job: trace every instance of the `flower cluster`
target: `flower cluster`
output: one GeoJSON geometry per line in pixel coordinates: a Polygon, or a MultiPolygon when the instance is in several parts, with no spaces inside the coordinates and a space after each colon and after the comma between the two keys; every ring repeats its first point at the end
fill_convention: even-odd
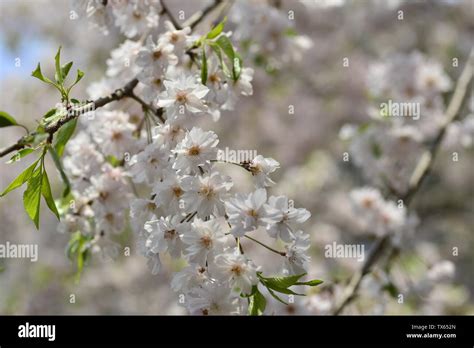
{"type": "Polygon", "coordinates": [[[351,191],[350,196],[353,206],[355,212],[360,219],[365,224],[366,229],[379,236],[382,236],[386,234],[393,234],[400,231],[400,229],[404,227],[407,221],[406,210],[404,206],[397,206],[394,202],[384,200],[380,192],[376,189],[368,187],[356,189],[351,191]]]}
{"type": "Polygon", "coordinates": [[[302,60],[301,59],[305,52],[312,47],[313,43],[307,36],[297,34],[294,29],[294,14],[292,10],[286,13],[273,6],[272,4],[262,1],[237,0],[229,19],[238,25],[235,31],[236,39],[242,42],[245,47],[253,58],[258,60],[267,59],[264,57],[270,57],[266,67],[279,68],[283,63],[302,60]]]}
{"type": "Polygon", "coordinates": [[[133,38],[143,33],[147,30],[157,27],[159,23],[159,14],[161,10],[158,0],[111,0],[107,1],[89,0],[74,0],[74,8],[77,14],[88,18],[91,24],[97,27],[105,33],[109,33],[109,28],[115,24],[120,29],[123,34],[129,38],[133,38]]]}
{"type": "Polygon", "coordinates": [[[426,57],[417,51],[407,55],[397,54],[382,62],[375,62],[369,68],[367,80],[368,89],[372,97],[381,103],[376,108],[373,103],[369,107],[369,113],[373,119],[373,123],[358,126],[352,125],[345,125],[341,130],[340,136],[351,141],[349,149],[354,164],[359,167],[372,184],[380,187],[387,186],[397,192],[403,193],[407,188],[409,176],[414,170],[417,162],[423,150],[423,143],[433,138],[442,124],[444,113],[443,93],[448,92],[452,87],[451,81],[439,63],[426,57]]]}
{"type": "MultiPolygon", "coordinates": [[[[130,209],[130,226],[138,239],[138,249],[146,258],[153,274],[161,272],[163,255],[185,260],[187,265],[174,275],[171,286],[177,293],[185,296],[184,304],[191,314],[236,314],[244,312],[248,302],[244,297],[257,293],[262,271],[242,249],[241,239],[248,238],[262,244],[248,235],[260,229],[277,242],[282,251],[267,247],[280,255],[282,274],[300,276],[306,272],[308,261],[309,236],[299,228],[311,215],[306,209],[293,207],[293,201],[284,196],[267,196],[267,188],[275,183],[269,176],[280,166],[276,160],[259,155],[248,161],[236,163],[254,179],[255,192],[237,194],[233,179],[219,171],[218,146],[219,140],[216,132],[186,126],[198,117],[209,116],[218,121],[222,110],[233,110],[240,96],[252,95],[253,69],[241,66],[229,33],[220,32],[201,37],[192,35],[190,27],[176,28],[169,22],[165,22],[167,31],[156,36],[150,34],[142,41],[127,40],[111,54],[108,64],[107,78],[94,85],[89,91],[92,97],[126,83],[135,76],[139,81],[133,97],[141,102],[144,113],[143,118],[127,112],[122,101],[82,118],[80,123],[81,131],[69,144],[64,162],[66,171],[71,177],[74,202],[61,223],[61,230],[89,235],[92,244],[106,239],[113,233],[120,233],[126,227],[126,213],[130,209]],[[232,58],[232,74],[228,70],[222,55],[232,58]],[[200,41],[202,46],[200,60],[192,50],[200,41]],[[210,54],[219,49],[220,54],[210,54]]],[[[111,2],[110,6],[87,1],[88,16],[113,16],[116,24],[128,38],[134,38],[157,24],[158,16],[154,1],[111,2]]]]}

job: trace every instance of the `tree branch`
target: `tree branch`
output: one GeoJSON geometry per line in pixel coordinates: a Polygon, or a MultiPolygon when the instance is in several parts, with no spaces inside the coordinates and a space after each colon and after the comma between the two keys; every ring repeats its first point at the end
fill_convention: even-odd
{"type": "Polygon", "coordinates": [[[185,27],[189,26],[193,30],[205,17],[222,3],[222,0],[214,0],[214,2],[209,5],[201,11],[197,12],[186,21],[183,25],[185,27]]]}
{"type": "Polygon", "coordinates": [[[165,123],[165,120],[163,116],[164,110],[163,108],[155,108],[151,105],[148,104],[139,97],[132,91],[128,97],[132,98],[140,104],[141,104],[143,108],[149,110],[155,115],[159,118],[162,123],[165,123]]]}
{"type": "Polygon", "coordinates": [[[247,235],[242,236],[250,240],[251,240],[256,243],[273,252],[281,256],[286,256],[286,252],[282,251],[279,251],[265,244],[264,243],[257,240],[247,235]]]}
{"type": "MultiPolygon", "coordinates": [[[[95,110],[108,104],[114,101],[117,101],[125,97],[130,97],[134,89],[138,83],[138,79],[134,79],[129,82],[123,87],[114,91],[113,93],[107,96],[99,98],[95,101],[91,101],[86,104],[74,109],[70,110],[67,115],[59,120],[55,123],[46,127],[45,132],[52,137],[54,133],[58,131],[61,126],[70,121],[77,118],[85,111],[95,110]]],[[[38,132],[34,131],[22,137],[14,144],[0,151],[0,158],[10,153],[24,148],[28,146],[31,138],[38,134],[38,132]]]]}
{"type": "MultiPolygon", "coordinates": [[[[163,113],[163,108],[156,109],[145,103],[132,92],[138,83],[136,78],[129,82],[123,87],[116,90],[109,96],[102,97],[90,102],[85,105],[73,110],[74,111],[45,129],[45,132],[49,134],[51,139],[55,132],[58,131],[61,126],[70,121],[77,118],[81,114],[81,110],[88,110],[92,106],[93,110],[106,105],[114,101],[122,100],[125,97],[129,97],[135,100],[153,112],[160,120],[164,122],[163,113]]],[[[28,146],[31,138],[38,134],[38,132],[34,131],[22,137],[15,143],[0,151],[0,158],[1,158],[11,153],[22,149],[28,146]]],[[[192,29],[197,25],[214,9],[223,1],[221,0],[216,0],[211,4],[191,17],[192,21],[189,25],[192,29]]],[[[162,9],[161,14],[167,14],[176,29],[182,29],[182,27],[176,20],[169,10],[165,3],[161,0],[162,9]]]]}
{"type": "MultiPolygon", "coordinates": [[[[444,120],[437,135],[420,159],[409,182],[409,186],[406,192],[400,198],[408,209],[413,198],[432,169],[436,155],[445,136],[447,127],[460,116],[460,110],[467,92],[467,90],[473,76],[474,66],[474,50],[471,50],[467,63],[457,82],[456,87],[446,111],[444,120]]],[[[340,314],[349,303],[355,298],[363,278],[372,268],[387,250],[393,249],[391,242],[390,236],[386,235],[377,240],[374,244],[367,258],[361,268],[352,277],[341,301],[332,314],[336,315],[340,314]]]]}

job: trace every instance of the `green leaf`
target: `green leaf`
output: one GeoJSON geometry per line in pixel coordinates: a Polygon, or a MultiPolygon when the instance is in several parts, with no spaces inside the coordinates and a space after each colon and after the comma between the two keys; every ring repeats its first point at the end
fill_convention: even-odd
{"type": "Polygon", "coordinates": [[[374,141],[371,145],[371,151],[374,157],[378,159],[379,158],[382,156],[382,150],[379,144],[375,142],[374,141]]]}
{"type": "Polygon", "coordinates": [[[258,315],[263,315],[264,312],[266,307],[266,300],[264,296],[259,292],[257,287],[257,289],[254,295],[250,298],[248,310],[249,315],[255,316],[258,315]]]}
{"type": "Polygon", "coordinates": [[[55,138],[54,145],[54,147],[59,157],[63,155],[64,150],[67,143],[73,134],[75,130],[77,123],[77,119],[74,119],[64,124],[59,130],[55,138]]]}
{"type": "Polygon", "coordinates": [[[51,83],[53,82],[48,79],[49,78],[44,77],[41,71],[40,63],[38,63],[37,68],[32,72],[32,76],[37,78],[44,82],[51,83]]]}
{"type": "Polygon", "coordinates": [[[84,74],[84,72],[83,72],[79,69],[77,69],[77,73],[75,82],[68,88],[67,92],[69,93],[72,88],[83,78],[84,74]]]}
{"type": "Polygon", "coordinates": [[[237,81],[240,76],[241,71],[242,61],[241,57],[235,52],[233,46],[231,42],[227,36],[224,35],[219,37],[216,41],[217,44],[228,58],[232,65],[232,77],[234,81],[237,81]]]}
{"type": "Polygon", "coordinates": [[[272,289],[267,287],[267,289],[272,297],[279,301],[280,302],[286,305],[287,305],[289,304],[284,301],[272,291],[272,289]]]}
{"type": "Polygon", "coordinates": [[[317,286],[323,283],[323,282],[324,281],[315,279],[305,282],[298,282],[293,285],[302,285],[309,286],[314,287],[312,286],[317,286]]]}
{"type": "Polygon", "coordinates": [[[106,161],[112,165],[114,167],[118,167],[123,165],[123,160],[121,160],[112,155],[110,155],[106,157],[106,161]]]}
{"type": "Polygon", "coordinates": [[[210,40],[215,38],[222,33],[223,30],[226,22],[227,21],[227,17],[226,17],[218,24],[206,35],[206,39],[208,39],[210,40]]]}
{"type": "Polygon", "coordinates": [[[366,123],[362,123],[362,124],[358,126],[357,131],[360,134],[362,134],[366,132],[371,126],[372,125],[368,122],[366,123]]]}
{"type": "Polygon", "coordinates": [[[5,111],[0,111],[0,128],[17,125],[17,123],[15,119],[5,111]]]}
{"type": "Polygon", "coordinates": [[[297,31],[293,28],[290,27],[288,28],[284,31],[284,35],[288,37],[294,37],[298,35],[297,31]]]}
{"type": "Polygon", "coordinates": [[[56,111],[56,108],[53,108],[49,110],[43,117],[43,119],[48,119],[54,115],[55,115],[56,111]]]}
{"type": "Polygon", "coordinates": [[[78,231],[71,234],[71,237],[66,248],[66,254],[69,259],[72,260],[73,257],[76,253],[78,249],[79,243],[80,238],[81,240],[82,235],[80,231],[78,231]]]}
{"type": "Polygon", "coordinates": [[[276,285],[273,283],[266,281],[262,281],[263,286],[264,284],[270,291],[270,289],[278,292],[281,293],[289,295],[304,296],[306,295],[304,294],[297,293],[292,290],[288,288],[280,287],[276,285]]]}
{"type": "Polygon", "coordinates": [[[42,168],[41,166],[35,170],[35,171],[28,181],[27,188],[23,195],[23,201],[25,210],[30,218],[34,223],[37,229],[39,228],[40,204],[42,189],[43,177],[42,168]]]}
{"type": "Polygon", "coordinates": [[[73,64],[72,60],[71,62],[70,62],[66,64],[61,67],[61,74],[63,81],[66,79],[73,64]]]}
{"type": "Polygon", "coordinates": [[[214,52],[218,58],[221,68],[226,76],[230,78],[231,76],[230,71],[228,67],[223,58],[222,53],[220,46],[213,42],[211,43],[209,43],[209,45],[214,52]]]}
{"type": "Polygon", "coordinates": [[[243,294],[243,292],[240,296],[243,298],[248,298],[252,296],[258,291],[258,287],[257,286],[253,286],[251,290],[250,294],[243,294]]]}
{"type": "Polygon", "coordinates": [[[232,61],[235,55],[234,51],[233,46],[228,37],[226,36],[220,36],[216,41],[216,42],[228,58],[232,61]]]}
{"type": "Polygon", "coordinates": [[[44,169],[43,173],[42,188],[42,194],[50,210],[55,214],[59,221],[59,213],[53,198],[49,181],[46,171],[44,169]]]}
{"type": "Polygon", "coordinates": [[[80,231],[76,231],[78,232],[73,233],[67,247],[66,252],[68,257],[72,262],[75,258],[77,268],[75,277],[77,282],[79,282],[81,275],[83,271],[84,265],[88,258],[89,254],[91,236],[86,236],[82,235],[80,231]]]}
{"type": "Polygon", "coordinates": [[[36,149],[29,148],[25,148],[20,150],[12,156],[8,162],[5,162],[8,164],[19,161],[22,158],[34,152],[35,150],[36,149]]]}
{"type": "Polygon", "coordinates": [[[264,281],[266,285],[271,285],[273,289],[273,287],[280,288],[285,288],[285,289],[297,283],[299,279],[306,275],[306,273],[301,274],[297,275],[293,275],[285,277],[270,277],[272,278],[263,277],[259,272],[259,277],[263,283],[264,281]]]}
{"type": "Polygon", "coordinates": [[[393,298],[397,298],[399,294],[399,291],[395,285],[391,282],[388,282],[383,288],[383,290],[387,291],[393,298]]]}
{"type": "Polygon", "coordinates": [[[203,85],[206,85],[208,75],[208,71],[207,60],[205,52],[205,47],[203,47],[202,51],[202,55],[201,74],[201,81],[203,85]]]}
{"type": "Polygon", "coordinates": [[[59,156],[54,148],[50,146],[48,149],[50,153],[54,163],[59,172],[65,187],[64,188],[62,195],[62,197],[65,197],[69,195],[71,188],[69,180],[66,174],[63,169],[59,156]]]}
{"type": "Polygon", "coordinates": [[[53,85],[56,89],[57,88],[60,93],[62,93],[61,87],[59,86],[48,78],[44,76],[43,75],[41,71],[40,63],[38,63],[37,68],[32,72],[32,76],[37,78],[43,82],[53,85]]]}
{"type": "Polygon", "coordinates": [[[38,159],[21,173],[18,177],[14,179],[6,189],[0,195],[1,198],[11,191],[21,186],[30,179],[36,167],[39,160],[40,159],[38,159]]]}
{"type": "Polygon", "coordinates": [[[58,84],[61,85],[63,84],[63,77],[61,69],[60,62],[61,46],[59,46],[59,48],[55,57],[55,79],[58,84]]]}

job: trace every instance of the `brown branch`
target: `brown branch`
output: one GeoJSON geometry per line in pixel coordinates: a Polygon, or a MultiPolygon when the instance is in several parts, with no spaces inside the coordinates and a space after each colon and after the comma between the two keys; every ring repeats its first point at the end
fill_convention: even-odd
{"type": "MultiPolygon", "coordinates": [[[[50,134],[50,138],[58,131],[61,126],[70,121],[77,118],[81,115],[81,111],[91,111],[104,106],[114,101],[117,101],[125,97],[130,97],[134,89],[138,83],[138,79],[134,79],[129,82],[122,88],[116,90],[111,94],[107,96],[99,98],[77,108],[70,110],[67,115],[56,122],[46,127],[44,133],[50,134]]],[[[34,131],[22,137],[14,144],[0,151],[0,158],[14,151],[17,151],[28,146],[31,141],[32,137],[37,136],[38,132],[34,131]]]]}
{"type": "MultiPolygon", "coordinates": [[[[432,169],[436,155],[445,136],[447,127],[460,116],[460,110],[467,92],[467,90],[473,76],[474,68],[474,50],[471,50],[467,63],[457,82],[456,87],[446,111],[444,121],[437,135],[420,159],[409,182],[409,186],[406,192],[400,198],[408,208],[414,196],[418,192],[424,181],[432,169]]],[[[376,240],[367,258],[361,268],[352,277],[346,290],[342,300],[337,306],[333,313],[335,315],[339,315],[350,302],[355,298],[361,282],[365,275],[369,273],[373,267],[385,252],[390,251],[391,255],[394,250],[391,241],[390,236],[386,235],[376,240]]]]}
{"type": "MultiPolygon", "coordinates": [[[[164,123],[163,108],[156,109],[146,103],[132,92],[138,83],[136,78],[129,82],[123,87],[116,90],[110,95],[90,102],[85,105],[73,110],[76,112],[71,113],[45,129],[45,132],[49,134],[49,139],[51,140],[55,132],[57,132],[61,126],[70,121],[77,118],[80,114],[80,110],[92,107],[93,110],[106,105],[114,101],[117,101],[126,97],[132,98],[151,111],[164,123]]],[[[28,146],[34,136],[39,133],[35,131],[28,134],[19,139],[16,143],[0,151],[0,158],[1,158],[11,153],[22,149],[28,146]]],[[[193,29],[198,24],[215,8],[223,1],[221,0],[215,0],[213,3],[201,11],[198,12],[190,18],[196,17],[189,26],[193,29]]],[[[167,14],[176,29],[182,29],[182,27],[176,20],[169,10],[165,3],[161,0],[162,9],[161,14],[167,14]]],[[[190,55],[192,56],[192,51],[190,55]]]]}
{"type": "Polygon", "coordinates": [[[183,25],[185,27],[189,26],[192,30],[193,29],[210,13],[222,3],[222,0],[214,0],[214,2],[209,5],[201,11],[197,12],[186,21],[183,25]]]}
{"type": "Polygon", "coordinates": [[[267,245],[262,242],[247,235],[242,236],[250,240],[251,240],[256,243],[273,252],[281,256],[286,256],[286,252],[282,251],[279,251],[267,245]]]}
{"type": "Polygon", "coordinates": [[[165,120],[163,116],[164,110],[163,108],[155,108],[151,105],[148,104],[139,97],[132,91],[128,97],[135,100],[136,101],[141,105],[143,109],[151,111],[151,112],[159,118],[162,123],[165,123],[165,120]]]}

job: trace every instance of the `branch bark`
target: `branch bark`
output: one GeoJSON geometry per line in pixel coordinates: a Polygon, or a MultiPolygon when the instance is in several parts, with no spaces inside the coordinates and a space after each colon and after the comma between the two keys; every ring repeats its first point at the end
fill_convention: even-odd
{"type": "MultiPolygon", "coordinates": [[[[469,84],[473,78],[474,66],[474,48],[470,53],[466,65],[457,82],[456,87],[445,114],[445,119],[436,136],[420,159],[410,179],[408,189],[400,198],[408,208],[414,197],[422,185],[425,179],[431,171],[433,166],[436,155],[445,136],[447,127],[460,116],[460,110],[467,92],[469,84]]],[[[372,268],[387,251],[393,251],[393,247],[391,241],[390,236],[386,235],[376,240],[367,258],[361,268],[352,277],[340,303],[336,307],[333,314],[340,315],[347,305],[351,303],[356,296],[362,280],[370,272],[372,268]]]]}
{"type": "MultiPolygon", "coordinates": [[[[114,91],[113,93],[107,96],[99,98],[97,100],[86,103],[86,104],[72,110],[67,115],[45,129],[45,133],[48,133],[51,137],[58,131],[61,126],[70,121],[77,118],[81,115],[81,110],[87,111],[88,110],[94,110],[104,106],[114,101],[117,101],[125,97],[130,97],[132,94],[134,89],[138,83],[138,79],[133,79],[123,87],[114,91]]],[[[10,153],[24,148],[28,146],[28,139],[38,134],[38,132],[34,131],[19,139],[16,143],[0,151],[0,158],[5,156],[10,153]]]]}
{"type": "MultiPolygon", "coordinates": [[[[160,120],[164,122],[163,113],[163,108],[156,109],[145,103],[132,92],[137,85],[139,81],[135,78],[127,83],[125,86],[116,90],[111,94],[86,104],[77,109],[72,110],[74,111],[45,129],[45,132],[49,134],[51,139],[56,131],[57,132],[62,125],[80,116],[80,109],[88,109],[93,103],[93,110],[104,106],[114,101],[118,101],[125,97],[131,98],[135,100],[152,111],[160,120]]],[[[28,139],[38,134],[36,130],[22,137],[15,143],[5,148],[0,151],[0,158],[1,158],[11,153],[22,149],[28,146],[28,139]]],[[[198,24],[223,1],[221,0],[215,0],[214,2],[201,11],[196,13],[196,17],[190,25],[192,29],[198,24]]],[[[176,29],[181,29],[182,27],[176,20],[162,0],[161,3],[162,9],[161,14],[167,14],[176,29]]]]}

